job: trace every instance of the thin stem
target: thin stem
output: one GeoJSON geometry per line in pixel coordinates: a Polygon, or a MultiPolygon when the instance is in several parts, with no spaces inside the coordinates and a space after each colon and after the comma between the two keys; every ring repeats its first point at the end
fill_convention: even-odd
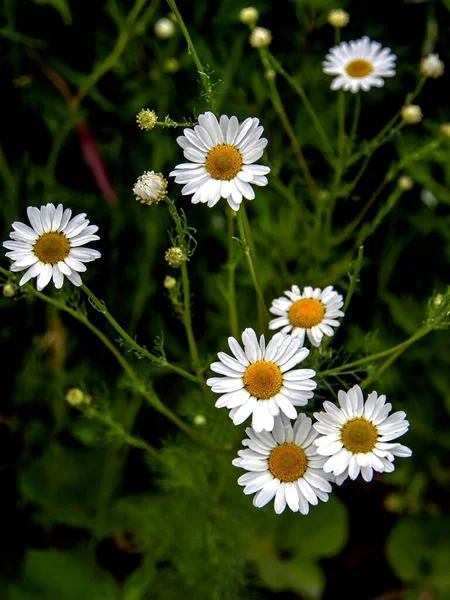
{"type": "MultiPolygon", "coordinates": [[[[317,186],[311,174],[303,154],[300,144],[287,115],[275,83],[274,79],[268,79],[272,104],[280,119],[284,129],[289,138],[291,147],[297,159],[300,168],[305,178],[307,184],[312,191],[316,190],[317,186]]],[[[261,60],[265,69],[270,69],[270,64],[264,48],[259,50],[261,60]]]]}
{"type": "Polygon", "coordinates": [[[321,124],[320,120],[315,112],[313,107],[300,83],[298,82],[284,70],[280,63],[276,59],[267,49],[266,51],[268,58],[274,70],[282,76],[300,97],[307,112],[322,142],[324,154],[332,158],[335,154],[332,146],[321,124]]]}
{"type": "Polygon", "coordinates": [[[207,74],[201,62],[185,24],[177,6],[175,0],[166,0],[175,15],[177,19],[178,23],[187,43],[188,49],[188,53],[191,54],[196,67],[201,79],[202,85],[204,89],[206,99],[210,106],[213,112],[215,112],[215,102],[213,94],[213,87],[210,78],[207,74]]]}
{"type": "Polygon", "coordinates": [[[110,314],[104,302],[98,299],[88,287],[84,284],[81,285],[82,289],[88,296],[91,301],[91,304],[101,313],[105,316],[108,321],[119,334],[124,341],[134,350],[160,366],[173,371],[191,381],[198,382],[198,377],[179,367],[170,363],[163,359],[156,356],[150,352],[144,347],[140,345],[132,338],[129,335],[110,314]]]}
{"type": "Polygon", "coordinates": [[[228,296],[227,294],[230,329],[233,337],[238,338],[239,334],[239,327],[236,297],[235,278],[236,262],[234,256],[234,251],[235,241],[234,236],[235,212],[228,206],[228,233],[227,237],[228,245],[228,261],[227,265],[228,275],[227,281],[228,285],[228,296]]]}
{"type": "Polygon", "coordinates": [[[350,279],[350,284],[346,296],[343,309],[344,314],[347,310],[359,280],[359,274],[362,266],[364,247],[360,246],[358,250],[358,254],[355,263],[354,262],[352,273],[349,275],[350,279]]]}
{"type": "Polygon", "coordinates": [[[359,384],[362,389],[365,389],[368,385],[374,381],[376,381],[378,377],[382,375],[382,373],[386,371],[393,363],[402,354],[403,350],[399,350],[386,359],[386,361],[364,380],[359,384]]]}
{"type": "Polygon", "coordinates": [[[200,370],[200,361],[196,342],[192,327],[191,307],[190,286],[186,261],[181,264],[182,281],[184,302],[183,321],[186,332],[192,364],[197,373],[197,377],[199,378],[198,374],[200,370]]]}
{"type": "Polygon", "coordinates": [[[354,112],[350,135],[350,143],[353,144],[356,133],[360,115],[361,109],[361,102],[362,94],[358,92],[356,95],[354,112]]]}
{"type": "Polygon", "coordinates": [[[337,101],[338,105],[338,154],[341,158],[341,160],[344,155],[345,145],[345,98],[344,93],[341,89],[338,93],[338,97],[337,101]]]}
{"type": "Polygon", "coordinates": [[[253,261],[254,251],[251,240],[251,233],[244,205],[242,202],[239,212],[238,210],[238,225],[244,252],[257,297],[258,301],[258,321],[260,332],[264,332],[266,328],[266,322],[269,318],[269,314],[266,307],[262,291],[258,279],[253,261]]]}

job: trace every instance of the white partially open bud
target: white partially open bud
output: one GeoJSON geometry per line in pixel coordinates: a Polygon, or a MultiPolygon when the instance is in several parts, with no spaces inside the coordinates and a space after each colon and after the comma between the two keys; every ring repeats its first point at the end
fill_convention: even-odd
{"type": "Polygon", "coordinates": [[[420,67],[421,73],[425,76],[431,78],[439,78],[444,72],[445,66],[443,62],[439,58],[438,54],[429,54],[428,56],[422,59],[420,67]]]}
{"type": "Polygon", "coordinates": [[[342,9],[336,9],[331,11],[328,15],[328,23],[335,28],[342,28],[348,25],[350,18],[348,13],[342,9]]]}
{"type": "Polygon", "coordinates": [[[133,188],[134,193],[137,197],[136,199],[143,203],[150,205],[158,202],[167,194],[167,180],[163,177],[161,173],[156,173],[153,171],[148,172],[144,172],[144,174],[139,177],[133,188]]]}
{"type": "Polygon", "coordinates": [[[418,124],[422,119],[422,112],[420,106],[411,104],[403,107],[401,111],[401,116],[403,120],[406,124],[418,124]]]}
{"type": "Polygon", "coordinates": [[[272,40],[272,34],[268,29],[260,27],[256,27],[252,32],[249,37],[249,42],[252,47],[257,48],[264,48],[269,46],[272,40]]]}
{"type": "Polygon", "coordinates": [[[165,18],[160,18],[155,24],[154,29],[156,36],[161,39],[167,39],[173,36],[175,32],[175,26],[171,19],[165,18]]]}

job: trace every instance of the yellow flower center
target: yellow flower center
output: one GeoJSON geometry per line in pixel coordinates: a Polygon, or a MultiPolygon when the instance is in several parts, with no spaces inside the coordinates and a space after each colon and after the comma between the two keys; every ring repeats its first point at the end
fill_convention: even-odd
{"type": "Polygon", "coordinates": [[[205,167],[208,173],[216,180],[233,180],[242,169],[243,161],[242,155],[238,149],[231,145],[225,144],[220,144],[211,149],[206,158],[205,167]]]}
{"type": "Polygon", "coordinates": [[[308,465],[308,459],[303,449],[293,443],[284,443],[276,447],[272,450],[268,460],[269,469],[273,476],[283,482],[292,482],[297,480],[303,476],[307,469],[308,465]]]}
{"type": "Polygon", "coordinates": [[[342,427],[341,434],[341,440],[345,448],[353,454],[364,453],[368,453],[372,451],[376,444],[378,436],[377,428],[369,421],[364,418],[359,417],[351,420],[342,427]]]}
{"type": "Polygon", "coordinates": [[[361,78],[365,77],[370,74],[373,70],[373,65],[368,61],[364,59],[357,59],[352,61],[345,67],[347,74],[351,77],[357,78],[361,78]]]}
{"type": "Polygon", "coordinates": [[[262,360],[249,365],[243,376],[243,383],[248,392],[253,396],[259,399],[267,400],[275,396],[281,389],[283,381],[282,373],[279,367],[273,362],[262,360]]]}
{"type": "Polygon", "coordinates": [[[66,258],[69,254],[71,246],[69,241],[64,234],[57,232],[49,232],[41,235],[34,244],[34,253],[42,263],[49,264],[56,264],[66,258]]]}
{"type": "Polygon", "coordinates": [[[321,323],[324,317],[325,311],[325,306],[319,301],[312,298],[307,298],[303,299],[299,299],[292,304],[288,312],[288,317],[291,324],[295,327],[308,329],[321,323]]]}

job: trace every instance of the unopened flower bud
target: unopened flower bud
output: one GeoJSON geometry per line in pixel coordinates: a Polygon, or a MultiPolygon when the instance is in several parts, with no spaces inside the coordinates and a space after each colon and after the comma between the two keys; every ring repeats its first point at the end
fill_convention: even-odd
{"type": "Polygon", "coordinates": [[[154,29],[156,36],[160,39],[167,39],[173,36],[175,32],[175,26],[171,19],[165,18],[160,18],[155,24],[154,29]]]}
{"type": "Polygon", "coordinates": [[[450,123],[444,123],[442,124],[441,124],[439,129],[440,133],[442,136],[450,138],[450,123]]]}
{"type": "Polygon", "coordinates": [[[240,10],[239,19],[241,23],[248,25],[252,25],[256,23],[259,17],[259,12],[256,8],[252,7],[247,7],[240,10]]]}
{"type": "Polygon", "coordinates": [[[397,182],[399,188],[403,191],[408,191],[413,188],[414,183],[413,179],[410,176],[404,175],[400,177],[399,178],[397,182]]]}
{"type": "Polygon", "coordinates": [[[401,115],[403,120],[406,124],[418,124],[422,119],[422,112],[420,106],[411,104],[403,107],[401,111],[401,115]]]}
{"type": "Polygon", "coordinates": [[[276,71],[273,69],[267,69],[265,72],[265,76],[267,80],[272,81],[276,78],[276,71]]]}
{"type": "Polygon", "coordinates": [[[194,425],[198,427],[204,426],[205,425],[207,421],[204,415],[200,414],[198,414],[194,416],[193,421],[194,425]]]}
{"type": "Polygon", "coordinates": [[[66,400],[70,405],[74,406],[78,406],[82,404],[91,404],[91,396],[84,393],[81,389],[77,388],[72,388],[68,390],[66,396],[66,400]]]}
{"type": "Polygon", "coordinates": [[[148,109],[141,109],[136,118],[137,123],[140,128],[148,131],[154,128],[157,122],[158,118],[154,111],[147,108],[148,109]]]}
{"type": "Polygon", "coordinates": [[[173,58],[168,58],[164,61],[163,66],[163,70],[167,73],[171,74],[175,73],[180,69],[180,65],[179,61],[175,58],[171,57],[173,58]]]}
{"type": "Polygon", "coordinates": [[[438,200],[434,194],[428,189],[425,188],[421,190],[420,197],[421,200],[428,208],[433,209],[438,205],[438,200]]]}
{"type": "Polygon", "coordinates": [[[165,259],[171,267],[180,267],[182,263],[186,261],[186,256],[182,249],[178,247],[171,247],[166,251],[165,255],[165,259]]]}
{"type": "Polygon", "coordinates": [[[17,290],[16,286],[10,283],[6,283],[3,287],[3,296],[9,298],[15,296],[17,290]]]}
{"type": "Polygon", "coordinates": [[[433,303],[435,307],[438,307],[442,305],[444,299],[442,294],[436,294],[434,298],[433,299],[433,303]]]}
{"type": "Polygon", "coordinates": [[[328,23],[335,28],[342,28],[348,25],[350,18],[348,13],[342,9],[336,9],[329,12],[328,17],[328,23]]]}
{"type": "Polygon", "coordinates": [[[163,177],[161,173],[156,173],[153,171],[148,172],[144,172],[144,174],[139,177],[133,188],[133,191],[139,201],[142,203],[150,205],[158,202],[167,194],[167,180],[163,177]]]}
{"type": "Polygon", "coordinates": [[[428,56],[422,59],[420,67],[421,73],[425,76],[431,78],[439,78],[444,72],[445,66],[443,62],[439,58],[438,54],[429,54],[428,56]]]}
{"type": "Polygon", "coordinates": [[[260,27],[256,27],[252,32],[249,37],[249,41],[250,45],[254,48],[264,48],[269,46],[272,40],[272,34],[268,29],[260,27]]]}
{"type": "Polygon", "coordinates": [[[164,287],[169,290],[173,289],[176,285],[177,284],[177,280],[174,277],[170,276],[166,276],[163,283],[164,287]]]}

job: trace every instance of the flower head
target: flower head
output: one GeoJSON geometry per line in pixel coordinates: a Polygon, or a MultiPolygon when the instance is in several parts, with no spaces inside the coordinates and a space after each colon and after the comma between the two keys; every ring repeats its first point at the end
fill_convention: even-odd
{"type": "Polygon", "coordinates": [[[395,63],[396,57],[389,48],[382,48],[378,42],[372,41],[366,36],[358,40],[349,42],[344,42],[331,48],[323,64],[325,74],[336,75],[331,84],[331,90],[343,89],[355,93],[361,89],[366,92],[372,87],[382,87],[384,83],[384,77],[391,77],[395,75],[395,63]]]}
{"type": "Polygon", "coordinates": [[[151,110],[147,108],[148,109],[141,109],[136,118],[136,122],[141,129],[148,131],[154,128],[157,122],[158,118],[155,111],[151,110]]]}
{"type": "Polygon", "coordinates": [[[293,285],[290,291],[285,291],[285,296],[273,300],[270,312],[278,317],[268,323],[271,330],[282,328],[281,332],[298,338],[303,346],[306,333],[312,345],[317,347],[321,344],[323,336],[334,336],[333,327],[337,327],[341,324],[336,319],[345,315],[340,309],[343,305],[343,297],[333,290],[333,286],[329,286],[323,290],[319,288],[305,287],[302,293],[298,285],[293,285]]]}
{"type": "Polygon", "coordinates": [[[10,233],[11,241],[3,241],[3,246],[9,250],[5,255],[14,261],[11,265],[11,271],[18,272],[27,269],[19,283],[20,287],[32,278],[37,277],[36,287],[40,291],[47,285],[52,278],[56,288],[62,288],[65,276],[76,286],[83,284],[79,273],[87,270],[84,263],[93,261],[101,256],[100,252],[93,249],[80,247],[89,242],[100,239],[96,234],[98,227],[94,225],[90,225],[84,212],[71,219],[72,211],[64,208],[60,203],[56,208],[52,203],[38,207],[27,207],[27,213],[31,227],[18,221],[12,224],[14,231],[10,233]]]}
{"type": "Polygon", "coordinates": [[[272,40],[272,36],[271,31],[267,29],[262,27],[256,27],[251,33],[249,37],[249,42],[252,47],[257,49],[260,48],[265,48],[269,46],[272,40]]]}
{"type": "Polygon", "coordinates": [[[187,259],[186,255],[182,249],[178,247],[170,247],[165,253],[165,259],[171,267],[180,267],[182,263],[186,261],[187,259]]]}
{"type": "Polygon", "coordinates": [[[139,201],[149,205],[157,203],[167,194],[167,180],[163,177],[161,173],[155,173],[154,171],[146,172],[139,177],[133,188],[133,191],[139,201]]]}
{"type": "Polygon", "coordinates": [[[309,378],[315,376],[315,371],[310,369],[291,370],[308,356],[309,350],[301,347],[300,341],[279,333],[273,336],[266,348],[264,335],[258,340],[253,329],[247,327],[242,335],[244,351],[234,337],[228,338],[229,346],[234,356],[230,356],[222,352],[218,353],[219,362],[212,363],[211,370],[221,375],[207,380],[207,385],[211,386],[213,392],[223,394],[214,405],[218,408],[226,407],[230,409],[230,417],[235,425],[241,424],[252,414],[252,427],[256,432],[271,431],[274,425],[274,418],[282,412],[291,419],[297,418],[296,406],[304,406],[312,396],[317,384],[309,378]]]}
{"type": "Polygon", "coordinates": [[[318,500],[327,501],[331,491],[330,478],[323,470],[324,458],[319,456],[313,442],[318,435],[312,427],[311,419],[300,413],[293,426],[284,418],[276,417],[272,433],[264,432],[259,433],[250,427],[245,430],[249,438],[242,441],[247,448],[238,452],[239,458],[233,459],[233,465],[249,471],[238,479],[238,483],[244,487],[244,494],[255,494],[253,504],[259,509],[275,498],[274,505],[275,512],[279,514],[283,512],[287,504],[292,511],[308,514],[309,504],[318,505],[318,500]]]}
{"type": "Polygon", "coordinates": [[[348,25],[349,21],[350,21],[350,17],[348,13],[342,9],[336,9],[330,11],[328,15],[328,22],[332,27],[337,28],[342,28],[348,25]]]}
{"type": "Polygon", "coordinates": [[[177,142],[183,149],[185,158],[192,162],[179,164],[169,175],[175,177],[175,183],[183,184],[182,195],[193,195],[192,203],[206,203],[211,208],[222,198],[226,199],[233,210],[239,210],[243,197],[252,200],[256,196],[251,184],[261,186],[267,185],[266,174],[270,171],[269,167],[251,164],[261,157],[268,140],[261,137],[263,130],[257,118],[247,118],[240,125],[236,117],[221,116],[219,122],[213,112],[207,112],[198,117],[199,124],[192,129],[184,129],[184,135],[177,138],[177,142]]]}
{"type": "Polygon", "coordinates": [[[171,19],[165,18],[161,18],[156,21],[154,28],[155,33],[158,38],[163,39],[167,39],[173,36],[175,32],[175,26],[171,19]]]}
{"type": "Polygon", "coordinates": [[[423,75],[430,78],[438,78],[443,75],[445,67],[444,63],[439,59],[439,54],[429,54],[428,56],[422,59],[420,66],[420,70],[423,75]]]}
{"type": "Polygon", "coordinates": [[[392,408],[391,404],[386,402],[386,395],[379,396],[375,391],[369,394],[365,402],[360,386],[355,385],[348,392],[338,391],[339,408],[327,400],[324,404],[325,411],[313,414],[318,422],[313,425],[316,431],[323,435],[315,440],[318,455],[329,457],[323,467],[325,472],[334,474],[339,485],[349,476],[353,480],[361,473],[364,481],[371,481],[374,470],[381,473],[394,471],[394,456],[409,457],[412,453],[410,449],[398,443],[389,443],[403,434],[410,428],[404,412],[400,411],[388,416],[392,408]]]}

